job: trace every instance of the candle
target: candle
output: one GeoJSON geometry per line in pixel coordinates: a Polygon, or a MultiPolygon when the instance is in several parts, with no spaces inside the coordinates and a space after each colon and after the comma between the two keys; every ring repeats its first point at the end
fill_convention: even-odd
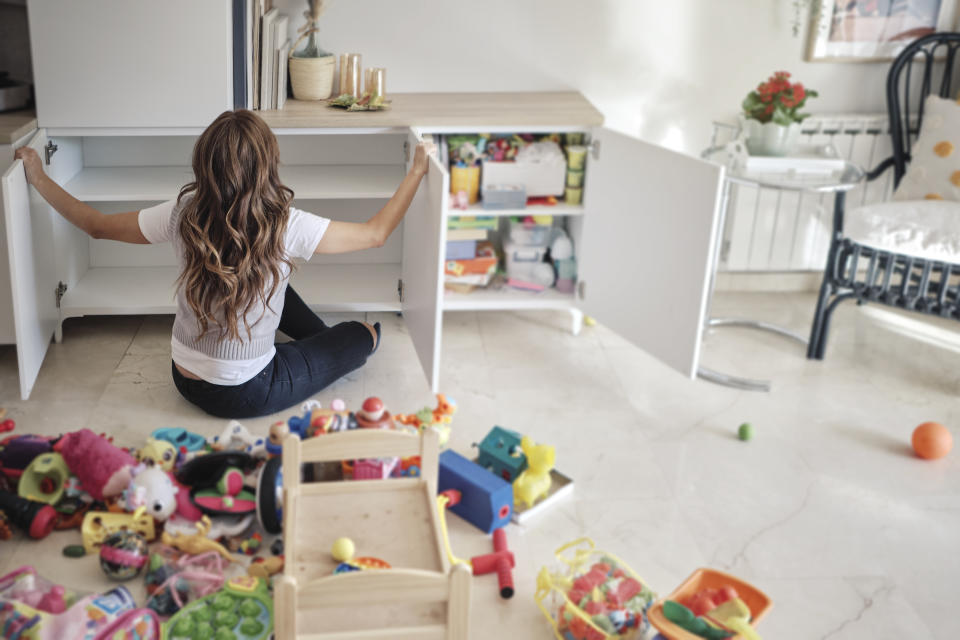
{"type": "Polygon", "coordinates": [[[345,81],[341,79],[341,94],[345,93],[359,97],[361,93],[361,54],[357,53],[348,54],[345,81]]]}
{"type": "Polygon", "coordinates": [[[369,74],[366,80],[365,91],[373,95],[385,96],[385,84],[386,68],[371,68],[367,70],[369,74]]]}
{"type": "Polygon", "coordinates": [[[347,81],[346,83],[348,72],[348,54],[341,54],[339,57],[339,68],[338,89],[336,93],[337,96],[341,95],[346,92],[347,81]]]}

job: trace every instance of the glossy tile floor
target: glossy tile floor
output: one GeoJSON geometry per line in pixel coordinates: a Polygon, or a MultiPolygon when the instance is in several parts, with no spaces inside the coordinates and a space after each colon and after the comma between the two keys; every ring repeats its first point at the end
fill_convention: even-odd
{"type": "MultiPolygon", "coordinates": [[[[659,592],[668,592],[698,566],[714,566],[748,578],[770,594],[776,605],[759,629],[767,639],[957,638],[960,626],[955,603],[960,587],[960,449],[944,460],[926,463],[913,457],[908,447],[912,427],[927,419],[960,426],[960,353],[906,337],[863,310],[847,304],[838,311],[826,362],[808,362],[797,345],[770,335],[736,329],[716,331],[705,344],[703,363],[715,368],[775,379],[773,393],[749,393],[685,379],[601,327],[586,328],[580,337],[570,336],[566,314],[446,314],[441,388],[459,402],[452,445],[464,452],[496,423],[557,445],[559,468],[576,479],[576,495],[522,529],[511,527],[509,540],[518,557],[516,598],[499,601],[493,576],[474,580],[473,638],[551,638],[531,598],[536,573],[559,544],[586,534],[625,559],[659,592]],[[736,440],[737,425],[752,421],[757,435],[749,444],[736,440]]],[[[0,394],[21,432],[52,434],[85,426],[113,434],[119,443],[139,446],[151,429],[175,424],[212,436],[225,422],[205,416],[179,397],[170,379],[170,317],[84,318],[66,323],[64,344],[52,346],[30,402],[19,403],[12,348],[0,349],[0,394]]],[[[399,317],[384,314],[385,336],[382,348],[366,367],[317,396],[325,404],[339,396],[355,407],[366,395],[379,394],[392,410],[411,411],[433,402],[399,317]]],[[[70,561],[59,556],[61,547],[80,538],[70,531],[38,543],[18,539],[0,544],[0,572],[28,563],[74,587],[93,590],[110,586],[92,558],[70,561]]],[[[806,332],[814,302],[811,294],[720,294],[715,311],[766,319],[806,332]]],[[[453,543],[460,556],[487,552],[490,539],[453,517],[453,543]]],[[[265,429],[274,418],[246,421],[255,430],[265,429]]]]}

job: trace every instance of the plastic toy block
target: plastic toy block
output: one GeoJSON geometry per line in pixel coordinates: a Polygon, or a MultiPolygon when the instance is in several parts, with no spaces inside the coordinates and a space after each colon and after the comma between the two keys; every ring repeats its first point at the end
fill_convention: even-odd
{"type": "Polygon", "coordinates": [[[494,426],[484,439],[479,446],[479,454],[477,460],[477,464],[507,481],[512,483],[527,468],[527,459],[521,449],[522,435],[499,426],[494,426]]]}
{"type": "Polygon", "coordinates": [[[442,491],[453,489],[460,492],[461,496],[460,502],[449,509],[487,534],[509,523],[513,508],[513,489],[511,484],[450,449],[440,454],[439,462],[438,489],[442,491]]]}

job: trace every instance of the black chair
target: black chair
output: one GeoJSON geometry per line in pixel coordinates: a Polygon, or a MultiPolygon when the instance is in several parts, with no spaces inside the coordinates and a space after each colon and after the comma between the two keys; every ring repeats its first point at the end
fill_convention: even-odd
{"type": "MultiPolygon", "coordinates": [[[[932,260],[903,253],[886,251],[859,243],[845,236],[843,230],[845,193],[836,193],[830,247],[810,336],[807,357],[813,359],[823,359],[831,315],[843,300],[854,299],[860,304],[874,302],[902,309],[960,320],[960,255],[955,263],[932,260]]],[[[960,42],[960,33],[934,33],[920,38],[909,45],[893,62],[887,80],[887,98],[893,154],[866,175],[866,180],[874,180],[892,168],[895,188],[903,177],[910,159],[910,149],[922,126],[924,99],[933,92],[944,98],[955,98],[951,92],[960,42]]]]}

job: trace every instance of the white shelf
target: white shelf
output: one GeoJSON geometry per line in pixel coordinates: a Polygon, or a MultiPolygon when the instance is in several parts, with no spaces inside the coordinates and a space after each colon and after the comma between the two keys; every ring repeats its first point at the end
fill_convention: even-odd
{"type": "Polygon", "coordinates": [[[446,212],[446,216],[526,216],[545,215],[566,216],[583,215],[585,208],[581,205],[567,205],[561,201],[552,206],[546,205],[535,205],[513,209],[489,210],[485,209],[478,203],[469,206],[466,210],[449,207],[446,212]]]}
{"type": "MultiPolygon", "coordinates": [[[[76,284],[65,293],[61,302],[61,314],[62,318],[91,315],[171,314],[176,312],[174,285],[179,274],[178,267],[100,267],[89,269],[76,284]]],[[[400,311],[400,305],[397,292],[400,264],[360,264],[356,265],[300,265],[291,279],[292,285],[313,310],[320,312],[400,311]]]]}
{"type": "Polygon", "coordinates": [[[500,289],[477,289],[469,293],[460,293],[444,290],[443,310],[496,310],[553,309],[566,310],[576,306],[573,294],[565,294],[551,288],[540,292],[532,292],[515,289],[504,286],[500,289]]]}
{"type": "MultiPolygon", "coordinates": [[[[156,167],[85,167],[63,187],[80,200],[90,202],[117,201],[163,201],[176,198],[182,186],[193,180],[192,169],[182,166],[160,166],[156,167]]],[[[391,197],[405,176],[401,165],[293,165],[280,167],[281,180],[294,191],[297,199],[386,199],[391,197]]]]}

